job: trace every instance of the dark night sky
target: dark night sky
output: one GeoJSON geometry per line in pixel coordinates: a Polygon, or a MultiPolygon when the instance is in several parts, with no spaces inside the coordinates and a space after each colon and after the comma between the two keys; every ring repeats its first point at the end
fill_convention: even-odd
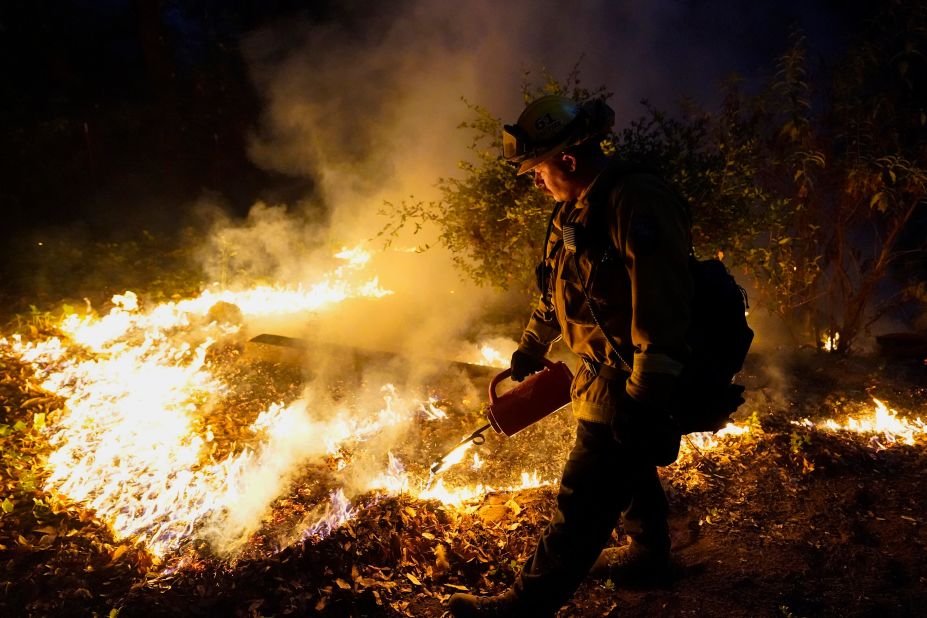
{"type": "MultiPolygon", "coordinates": [[[[370,97],[364,115],[390,112],[389,102],[406,83],[367,88],[337,82],[338,71],[322,71],[330,57],[349,66],[394,49],[397,35],[402,53],[389,61],[416,68],[438,48],[454,78],[443,84],[432,75],[428,88],[483,102],[501,116],[517,113],[520,74],[524,68],[549,67],[559,76],[583,53],[586,82],[611,86],[621,120],[631,120],[642,97],[666,106],[687,95],[709,107],[716,103],[718,82],[733,71],[758,81],[788,44],[789,29],[797,25],[807,32],[813,48],[825,56],[836,54],[859,23],[866,4],[824,0],[781,0],[766,2],[696,0],[485,3],[481,2],[374,1],[317,2],[242,0],[65,0],[4,3],[0,11],[3,151],[6,155],[0,194],[5,238],[34,238],[55,230],[78,231],[82,238],[121,238],[143,227],[167,234],[186,221],[192,204],[208,194],[240,216],[257,199],[290,203],[313,192],[315,168],[255,154],[255,134],[273,132],[283,66],[303,55],[300,73],[319,73],[308,85],[319,97],[360,87],[357,97],[370,97]],[[483,55],[464,71],[459,60],[479,40],[483,55]]],[[[364,83],[395,82],[390,65],[362,74],[364,83]]],[[[357,118],[347,116],[332,132],[351,133],[357,118]]],[[[269,137],[264,145],[273,150],[278,142],[269,137]]],[[[394,109],[390,121],[403,122],[394,109]]]]}

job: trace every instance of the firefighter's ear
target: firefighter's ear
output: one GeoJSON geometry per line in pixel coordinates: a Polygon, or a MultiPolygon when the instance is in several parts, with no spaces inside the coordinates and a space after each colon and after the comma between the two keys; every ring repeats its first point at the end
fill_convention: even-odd
{"type": "Polygon", "coordinates": [[[561,156],[562,168],[569,172],[575,172],[577,168],[577,161],[575,156],[564,152],[561,156]]]}

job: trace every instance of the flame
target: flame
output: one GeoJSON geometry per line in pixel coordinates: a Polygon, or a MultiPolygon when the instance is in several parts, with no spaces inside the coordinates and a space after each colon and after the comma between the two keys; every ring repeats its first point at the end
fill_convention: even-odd
{"type": "Polygon", "coordinates": [[[444,410],[437,406],[438,400],[434,397],[430,397],[427,403],[422,405],[421,412],[427,420],[439,420],[447,418],[447,414],[444,410]]]}
{"type": "Polygon", "coordinates": [[[46,430],[52,451],[47,460],[45,490],[81,504],[110,526],[117,541],[129,537],[158,557],[177,549],[200,526],[219,519],[238,536],[248,533],[248,523],[235,519],[245,501],[262,507],[271,501],[305,444],[312,446],[308,452],[336,453],[344,442],[363,440],[415,416],[414,410],[393,406],[394,390],[385,389],[386,407],[360,422],[345,410],[324,422],[311,419],[309,400],[269,405],[247,429],[254,440],[217,461],[211,455],[215,434],[204,420],[230,388],[206,364],[207,353],[216,342],[242,328],[239,324],[208,320],[211,309],[221,302],[234,304],[244,316],[264,316],[326,309],[354,296],[382,297],[390,292],[379,287],[376,277],[354,284],[349,276],[366,264],[370,256],[355,248],[337,254],[345,262],[309,286],[261,286],[241,291],[208,289],[195,298],[166,302],[146,308],[131,290],[113,297],[113,309],[103,317],[71,314],[57,325],[62,336],[27,342],[19,333],[0,341],[0,348],[31,365],[43,389],[65,398],[65,406],[46,430]]]}
{"type": "Polygon", "coordinates": [[[823,350],[829,352],[833,352],[837,350],[840,338],[839,332],[833,332],[833,334],[825,333],[821,338],[820,342],[823,350]]]}
{"type": "MultiPolygon", "coordinates": [[[[334,409],[320,419],[311,393],[290,402],[275,401],[242,424],[242,443],[216,456],[216,433],[208,422],[231,388],[207,360],[216,343],[239,331],[243,325],[215,318],[210,311],[220,303],[232,304],[246,317],[329,310],[348,298],[386,296],[376,278],[355,277],[371,258],[359,248],[342,249],[336,257],[344,263],[307,286],[261,286],[238,291],[209,288],[196,297],[147,306],[131,290],[113,297],[113,308],[104,316],[70,314],[59,323],[60,336],[30,342],[18,334],[0,340],[0,352],[13,354],[31,366],[42,388],[63,398],[64,407],[51,416],[44,430],[52,450],[45,464],[45,490],[88,508],[110,527],[116,540],[130,539],[159,559],[178,551],[192,539],[204,539],[231,552],[245,543],[298,469],[312,458],[331,463],[338,472],[351,467],[348,450],[389,430],[422,421],[445,420],[448,415],[434,396],[426,401],[403,399],[394,385],[383,385],[380,395],[384,405],[376,412],[334,409]]],[[[417,479],[390,450],[383,471],[368,470],[360,490],[377,490],[389,494],[405,493],[458,506],[493,491],[514,491],[553,484],[534,472],[521,472],[519,481],[492,486],[479,483],[455,486],[443,478],[417,479]]],[[[877,449],[898,443],[913,444],[927,433],[924,421],[903,419],[877,399],[872,415],[815,425],[806,420],[802,425],[868,434],[877,449]]],[[[323,536],[360,511],[343,487],[333,490],[300,521],[299,538],[323,536]]],[[[688,441],[695,449],[715,449],[754,430],[749,424],[732,424],[715,434],[694,434],[688,441]]],[[[436,476],[468,459],[471,470],[482,470],[486,463],[467,441],[444,458],[436,476]]],[[[484,363],[506,366],[506,359],[490,342],[478,346],[484,363]]]]}
{"type": "Polygon", "coordinates": [[[350,266],[354,268],[359,268],[365,266],[370,260],[371,256],[369,252],[363,250],[362,246],[357,246],[352,248],[342,247],[339,253],[335,253],[335,257],[347,261],[350,266]]]}
{"type": "Polygon", "coordinates": [[[483,361],[481,364],[488,366],[504,368],[508,366],[509,362],[501,353],[492,347],[485,344],[481,346],[480,351],[483,361]]]}
{"type": "Polygon", "coordinates": [[[356,511],[345,495],[343,489],[339,488],[330,494],[330,502],[315,522],[308,526],[302,538],[305,539],[315,536],[325,537],[345,522],[351,519],[356,515],[356,511]]]}
{"type": "Polygon", "coordinates": [[[383,490],[390,494],[397,494],[408,493],[410,482],[404,467],[399,459],[390,451],[388,454],[388,465],[386,471],[375,477],[370,483],[370,488],[383,490]]]}
{"type": "MultiPolygon", "coordinates": [[[[351,297],[381,297],[391,292],[380,288],[376,277],[358,281],[356,274],[370,259],[357,247],[336,254],[344,263],[307,286],[259,286],[245,290],[206,289],[198,296],[148,306],[131,290],[113,297],[113,307],[106,315],[69,315],[58,324],[59,336],[29,342],[19,334],[0,340],[0,352],[13,354],[31,366],[43,389],[62,397],[65,404],[44,427],[52,450],[46,463],[45,490],[91,511],[110,527],[116,540],[129,539],[159,561],[177,553],[193,539],[208,540],[219,553],[232,554],[249,540],[298,469],[314,457],[340,473],[350,467],[350,449],[404,424],[447,419],[448,414],[434,397],[423,402],[403,399],[392,384],[382,387],[383,406],[377,413],[330,410],[323,421],[312,414],[316,406],[310,394],[290,402],[273,402],[241,425],[240,441],[216,457],[217,435],[209,422],[210,414],[222,410],[222,398],[232,390],[207,359],[216,343],[241,330],[244,318],[326,310],[351,297]],[[212,311],[221,303],[235,306],[227,313],[212,311]]],[[[389,452],[383,472],[368,471],[369,487],[390,494],[407,493],[456,505],[494,490],[514,490],[543,484],[536,474],[522,474],[522,483],[496,488],[481,485],[449,487],[441,480],[429,487],[409,475],[398,457],[389,452]]],[[[360,511],[343,487],[330,491],[327,499],[311,508],[299,523],[300,534],[285,540],[323,536],[360,511]]],[[[444,469],[463,461],[472,443],[467,443],[446,458],[444,469]]],[[[473,469],[479,469],[484,463],[474,454],[473,469]]]]}
{"type": "Polygon", "coordinates": [[[468,441],[461,444],[442,458],[440,466],[434,472],[436,475],[445,472],[451,467],[461,462],[470,448],[474,445],[474,441],[468,441]]]}
{"type": "Polygon", "coordinates": [[[715,433],[707,432],[688,434],[682,444],[681,449],[684,452],[689,450],[693,447],[701,451],[717,449],[723,447],[728,437],[737,437],[742,436],[751,432],[751,426],[748,424],[740,424],[731,422],[715,433]]]}
{"type": "Polygon", "coordinates": [[[878,450],[882,450],[896,444],[915,445],[918,439],[924,439],[927,435],[927,424],[919,417],[912,419],[906,419],[898,416],[898,412],[890,408],[878,398],[872,398],[876,408],[870,413],[860,416],[848,416],[843,423],[830,419],[816,424],[808,419],[792,422],[797,425],[834,432],[851,432],[870,436],[870,444],[878,450]]]}
{"type": "Polygon", "coordinates": [[[462,362],[475,364],[483,366],[501,368],[508,368],[510,364],[510,357],[517,347],[517,342],[503,337],[496,337],[474,344],[468,344],[467,349],[461,352],[458,359],[462,362]]]}
{"type": "Polygon", "coordinates": [[[481,498],[487,493],[498,492],[513,492],[527,489],[536,488],[552,485],[555,481],[541,479],[536,471],[531,472],[522,472],[520,482],[509,485],[497,487],[481,484],[470,485],[454,488],[448,488],[445,484],[443,479],[439,479],[430,487],[424,489],[417,494],[418,499],[430,499],[437,500],[445,504],[455,506],[481,498]]]}
{"type": "Polygon", "coordinates": [[[443,479],[438,479],[431,487],[424,489],[417,494],[418,498],[425,500],[436,500],[448,505],[452,505],[456,506],[480,498],[488,492],[487,487],[482,484],[471,485],[449,490],[445,485],[443,479]]]}
{"type": "MultiPolygon", "coordinates": [[[[162,303],[145,312],[140,310],[137,295],[131,291],[113,297],[114,308],[104,317],[69,315],[58,328],[73,341],[101,352],[106,345],[128,335],[134,331],[150,332],[162,338],[168,329],[190,327],[195,319],[207,316],[210,310],[221,302],[235,305],[246,316],[275,316],[322,310],[353,297],[379,298],[393,293],[380,287],[378,277],[352,285],[346,278],[350,271],[362,268],[369,259],[369,254],[361,254],[357,248],[347,253],[338,254],[347,262],[308,287],[301,286],[260,286],[242,291],[206,289],[197,298],[162,303]]],[[[224,324],[218,326],[226,334],[237,329],[235,325],[224,324]]]]}

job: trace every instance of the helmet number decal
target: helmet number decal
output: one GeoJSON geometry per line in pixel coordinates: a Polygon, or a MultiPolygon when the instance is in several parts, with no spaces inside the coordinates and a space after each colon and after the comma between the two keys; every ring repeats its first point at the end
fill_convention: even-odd
{"type": "Polygon", "coordinates": [[[542,134],[548,134],[557,129],[561,126],[561,122],[553,117],[550,113],[545,113],[545,114],[536,119],[534,123],[535,129],[542,134]]]}

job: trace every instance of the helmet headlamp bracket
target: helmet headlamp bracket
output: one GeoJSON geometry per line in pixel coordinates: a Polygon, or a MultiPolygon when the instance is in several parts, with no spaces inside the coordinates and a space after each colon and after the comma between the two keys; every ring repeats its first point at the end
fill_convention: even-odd
{"type": "Polygon", "coordinates": [[[503,130],[503,156],[507,161],[518,157],[522,157],[527,154],[527,149],[530,138],[521,126],[517,125],[504,125],[503,130]]]}

